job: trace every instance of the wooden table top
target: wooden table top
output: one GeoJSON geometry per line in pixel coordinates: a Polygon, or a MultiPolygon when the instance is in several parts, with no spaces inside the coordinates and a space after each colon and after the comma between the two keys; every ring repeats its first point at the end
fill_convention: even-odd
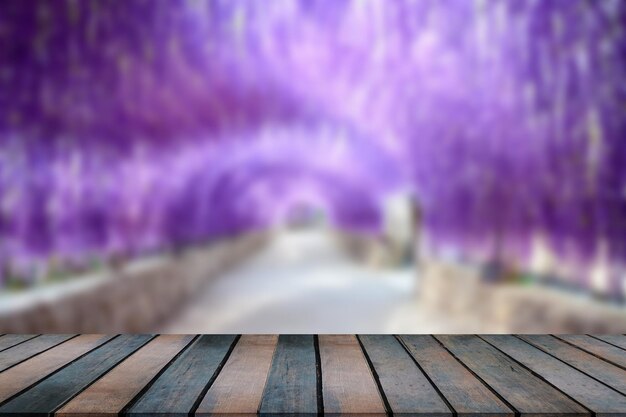
{"type": "Polygon", "coordinates": [[[166,414],[170,415],[249,414],[404,414],[438,416],[477,415],[546,415],[550,414],[626,416],[626,336],[550,335],[444,336],[336,335],[4,335],[0,337],[0,414],[112,415],[125,414],[166,414]]]}

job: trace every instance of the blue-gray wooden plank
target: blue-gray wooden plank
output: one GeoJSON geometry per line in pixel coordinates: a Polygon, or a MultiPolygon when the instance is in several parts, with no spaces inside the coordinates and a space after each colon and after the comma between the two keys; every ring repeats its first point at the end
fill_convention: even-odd
{"type": "Polygon", "coordinates": [[[194,341],[184,352],[179,355],[128,410],[127,414],[140,415],[165,414],[170,415],[186,415],[191,412],[207,391],[211,382],[215,379],[237,339],[236,335],[203,335],[194,341]]]}
{"type": "Polygon", "coordinates": [[[266,384],[259,411],[261,415],[293,415],[304,414],[313,415],[318,413],[317,367],[314,340],[314,335],[280,335],[266,384]]]}

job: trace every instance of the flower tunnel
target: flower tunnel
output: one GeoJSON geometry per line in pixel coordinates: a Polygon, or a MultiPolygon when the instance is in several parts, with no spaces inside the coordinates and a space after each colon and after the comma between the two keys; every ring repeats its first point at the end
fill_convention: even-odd
{"type": "MultiPolygon", "coordinates": [[[[65,0],[53,5],[44,1],[3,3],[0,9],[0,259],[4,269],[56,257],[78,259],[118,252],[137,254],[269,227],[304,206],[321,209],[336,228],[375,232],[381,228],[381,203],[389,195],[400,191],[414,196],[422,210],[425,239],[432,251],[482,263],[496,259],[525,268],[530,267],[540,246],[561,262],[577,266],[604,263],[609,270],[605,286],[612,292],[622,283],[626,258],[626,119],[624,111],[626,64],[626,7],[622,1],[437,1],[359,2],[304,1],[250,2],[243,1],[89,2],[65,0]]],[[[588,267],[576,268],[575,279],[587,286],[588,267]]]]}

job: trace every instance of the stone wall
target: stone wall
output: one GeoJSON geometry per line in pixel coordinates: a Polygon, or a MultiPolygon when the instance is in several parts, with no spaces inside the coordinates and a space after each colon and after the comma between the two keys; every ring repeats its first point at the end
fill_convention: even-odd
{"type": "Polygon", "coordinates": [[[151,332],[161,323],[177,311],[189,298],[196,291],[213,278],[260,249],[266,241],[266,236],[261,234],[251,234],[222,241],[203,247],[191,248],[180,253],[157,256],[132,262],[116,270],[79,278],[64,283],[54,284],[17,294],[5,294],[0,297],[0,333],[128,333],[151,332]]]}
{"type": "Polygon", "coordinates": [[[422,265],[420,272],[419,302],[431,310],[447,316],[451,320],[472,323],[472,332],[489,333],[626,333],[626,308],[601,301],[587,294],[571,292],[538,284],[533,285],[505,284],[491,284],[483,281],[478,270],[468,267],[455,266],[430,260],[422,265]]]}

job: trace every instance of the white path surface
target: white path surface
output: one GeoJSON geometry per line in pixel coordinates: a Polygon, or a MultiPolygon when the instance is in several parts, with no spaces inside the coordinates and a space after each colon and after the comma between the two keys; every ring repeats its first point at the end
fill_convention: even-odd
{"type": "Polygon", "coordinates": [[[436,333],[460,331],[454,325],[421,310],[415,301],[416,272],[412,268],[377,270],[354,262],[344,255],[330,234],[318,230],[280,233],[261,253],[212,282],[159,331],[167,333],[436,333]]]}

